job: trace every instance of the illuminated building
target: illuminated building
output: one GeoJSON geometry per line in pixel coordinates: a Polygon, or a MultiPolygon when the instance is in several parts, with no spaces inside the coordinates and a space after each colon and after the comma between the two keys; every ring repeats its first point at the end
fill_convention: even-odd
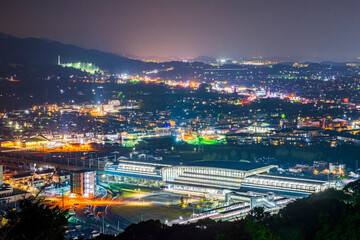
{"type": "Polygon", "coordinates": [[[344,164],[337,164],[329,163],[329,169],[330,173],[334,174],[337,175],[335,174],[343,175],[345,173],[346,169],[346,165],[344,164]]]}
{"type": "Polygon", "coordinates": [[[33,137],[23,140],[23,142],[21,144],[22,147],[30,148],[37,147],[44,147],[48,145],[49,144],[49,140],[44,137],[40,136],[35,136],[37,137],[33,137]]]}
{"type": "Polygon", "coordinates": [[[161,173],[162,168],[170,165],[159,164],[155,164],[142,162],[135,162],[131,161],[121,160],[119,164],[115,165],[108,163],[105,167],[106,181],[113,181],[119,183],[138,185],[143,185],[148,186],[159,187],[164,184],[162,180],[161,173]]]}
{"type": "Polygon", "coordinates": [[[111,181],[119,183],[139,185],[145,184],[150,185],[150,181],[157,181],[161,185],[166,186],[167,190],[178,192],[187,192],[191,194],[209,194],[218,197],[224,197],[227,190],[236,191],[240,191],[244,188],[255,192],[260,191],[277,192],[287,194],[308,194],[321,191],[332,186],[332,183],[317,180],[297,178],[286,177],[268,174],[270,170],[278,166],[273,165],[258,167],[245,163],[240,164],[242,169],[232,168],[213,167],[201,166],[177,166],[129,161],[121,161],[117,165],[109,163],[105,166],[106,181],[111,181]]]}
{"type": "Polygon", "coordinates": [[[70,178],[70,192],[77,195],[81,196],[85,198],[92,198],[95,196],[96,190],[96,171],[86,170],[81,170],[73,172],[72,171],[70,178]]]}
{"type": "Polygon", "coordinates": [[[294,62],[293,67],[304,68],[305,66],[305,68],[309,66],[309,64],[301,63],[295,63],[294,62]]]}
{"type": "Polygon", "coordinates": [[[57,172],[53,177],[53,181],[56,183],[64,184],[68,184],[70,179],[70,174],[68,173],[61,173],[57,172]]]}
{"type": "Polygon", "coordinates": [[[16,144],[12,141],[3,141],[5,142],[1,142],[1,147],[12,147],[16,144]]]}
{"type": "Polygon", "coordinates": [[[14,175],[9,178],[9,182],[13,185],[22,186],[31,186],[37,188],[44,186],[46,183],[53,175],[54,170],[52,169],[46,169],[41,171],[35,172],[28,172],[15,175],[14,175]]]}

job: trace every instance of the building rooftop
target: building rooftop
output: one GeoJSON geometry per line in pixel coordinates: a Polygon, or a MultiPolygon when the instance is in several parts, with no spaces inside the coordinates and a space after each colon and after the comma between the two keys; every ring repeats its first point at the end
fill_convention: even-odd
{"type": "Polygon", "coordinates": [[[38,136],[34,137],[28,138],[22,141],[27,142],[34,142],[43,141],[47,141],[49,140],[42,136],[38,136]]]}
{"type": "Polygon", "coordinates": [[[252,170],[263,167],[265,167],[268,165],[262,164],[253,163],[234,161],[195,161],[188,164],[185,166],[193,166],[208,167],[221,168],[246,171],[252,170]]]}
{"type": "Polygon", "coordinates": [[[80,173],[93,172],[97,172],[95,170],[85,169],[80,169],[82,170],[77,170],[70,172],[73,173],[80,173]]]}

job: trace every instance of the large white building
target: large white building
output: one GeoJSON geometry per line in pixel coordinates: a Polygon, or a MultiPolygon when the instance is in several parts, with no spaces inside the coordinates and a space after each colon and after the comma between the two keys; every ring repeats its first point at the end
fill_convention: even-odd
{"type": "Polygon", "coordinates": [[[250,164],[244,163],[244,170],[240,169],[225,168],[202,166],[190,166],[178,165],[178,166],[129,161],[121,161],[117,164],[108,163],[105,168],[106,181],[110,181],[129,184],[133,184],[147,186],[165,187],[169,190],[174,191],[198,194],[208,194],[216,196],[224,196],[227,191],[240,191],[244,190],[266,192],[276,192],[288,194],[308,194],[321,191],[327,188],[332,187],[332,183],[325,181],[278,176],[269,174],[270,170],[278,166],[273,165],[258,167],[254,167],[250,164]]]}

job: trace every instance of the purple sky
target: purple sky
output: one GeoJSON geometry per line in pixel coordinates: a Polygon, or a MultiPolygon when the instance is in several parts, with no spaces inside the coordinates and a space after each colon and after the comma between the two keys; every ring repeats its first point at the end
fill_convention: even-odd
{"type": "Polygon", "coordinates": [[[40,37],[116,53],[127,53],[141,56],[182,57],[194,57],[203,55],[218,57],[231,57],[254,56],[282,56],[286,57],[299,56],[311,60],[315,57],[330,60],[355,59],[360,56],[360,0],[196,0],[52,0],[0,0],[0,32],[22,37],[40,37]]]}

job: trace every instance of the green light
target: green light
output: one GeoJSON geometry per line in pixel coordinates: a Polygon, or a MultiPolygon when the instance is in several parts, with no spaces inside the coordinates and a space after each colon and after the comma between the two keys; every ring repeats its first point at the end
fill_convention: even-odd
{"type": "Polygon", "coordinates": [[[203,137],[199,137],[195,136],[193,140],[185,140],[188,144],[195,145],[212,145],[225,144],[225,140],[223,139],[204,139],[203,137]]]}
{"type": "Polygon", "coordinates": [[[66,67],[71,67],[77,69],[79,69],[86,72],[93,74],[98,71],[100,71],[99,67],[95,66],[94,64],[90,63],[76,62],[78,63],[67,63],[61,64],[61,66],[66,67]]]}
{"type": "Polygon", "coordinates": [[[135,147],[136,143],[134,140],[127,140],[125,141],[124,142],[124,146],[127,147],[135,147]]]}

